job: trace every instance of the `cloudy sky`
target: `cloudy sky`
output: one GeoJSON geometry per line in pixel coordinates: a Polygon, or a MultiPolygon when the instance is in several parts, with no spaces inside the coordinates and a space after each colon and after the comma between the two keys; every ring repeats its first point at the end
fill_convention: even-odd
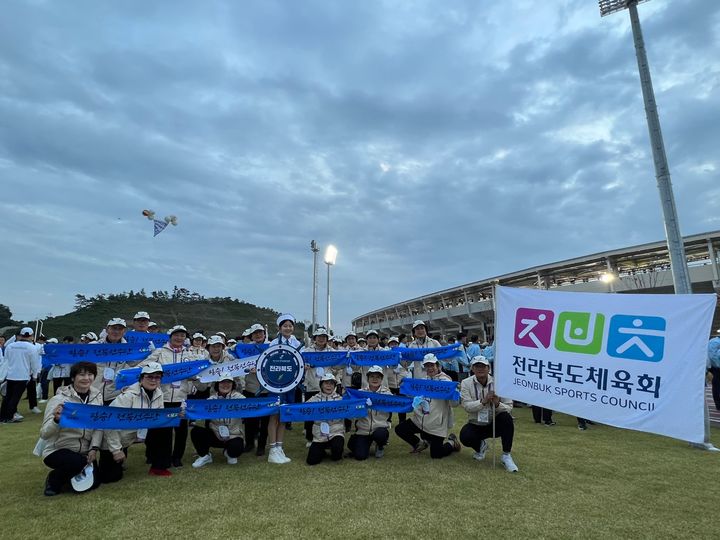
{"type": "MultiPolygon", "coordinates": [[[[627,11],[600,19],[595,0],[411,1],[269,0],[237,1],[5,1],[0,19],[0,239],[1,299],[19,319],[71,311],[74,295],[183,286],[206,295],[232,296],[310,319],[312,270],[310,240],[339,247],[333,274],[333,318],[337,331],[348,330],[352,318],[373,309],[445,288],[557,260],[662,239],[663,227],[627,11]],[[153,239],[152,224],[140,215],[144,208],[178,216],[179,223],[153,239]]],[[[715,0],[655,0],[639,6],[684,235],[720,229],[720,3],[715,0]]],[[[320,312],[324,314],[325,268],[321,268],[320,312]]]]}

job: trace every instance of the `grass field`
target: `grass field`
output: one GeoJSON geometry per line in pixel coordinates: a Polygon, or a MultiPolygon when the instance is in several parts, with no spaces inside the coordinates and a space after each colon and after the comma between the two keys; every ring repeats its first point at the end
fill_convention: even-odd
{"type": "MultiPolygon", "coordinates": [[[[286,466],[269,465],[264,459],[244,454],[236,466],[228,466],[219,451],[215,455],[215,463],[198,471],[191,468],[193,449],[189,441],[184,467],[171,478],[148,477],[142,446],[130,448],[129,469],[121,482],[84,494],[65,494],[50,498],[42,496],[46,467],[30,453],[37,439],[40,418],[27,412],[27,401],[23,401],[20,412],[27,418],[22,424],[0,425],[0,450],[1,538],[221,538],[587,538],[717,538],[720,497],[720,455],[694,450],[681,441],[601,426],[579,432],[574,418],[557,414],[557,427],[533,424],[529,408],[516,409],[516,435],[513,456],[521,471],[510,475],[500,465],[493,471],[491,453],[482,464],[471,459],[472,450],[466,448],[446,459],[431,462],[428,451],[409,456],[407,446],[393,434],[384,459],[359,462],[348,460],[309,467],[304,463],[306,452],[299,423],[286,437],[286,452],[294,461],[286,466]]],[[[720,430],[713,429],[713,440],[720,443],[720,430]]]]}

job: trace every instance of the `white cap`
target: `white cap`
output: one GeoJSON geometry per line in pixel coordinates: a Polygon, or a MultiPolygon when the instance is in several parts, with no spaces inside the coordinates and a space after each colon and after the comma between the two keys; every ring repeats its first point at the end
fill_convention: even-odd
{"type": "Polygon", "coordinates": [[[227,340],[227,345],[234,344],[238,343],[237,342],[237,340],[233,338],[227,340]]]}
{"type": "Polygon", "coordinates": [[[221,331],[219,331],[214,334],[217,335],[221,336],[226,339],[227,339],[226,333],[221,331]]]}
{"type": "Polygon", "coordinates": [[[320,379],[321,383],[325,381],[331,381],[335,383],[337,383],[335,377],[330,371],[324,373],[320,379]]]}
{"type": "Polygon", "coordinates": [[[47,343],[52,344],[57,344],[58,342],[59,341],[55,338],[49,338],[47,341],[47,343]]]}
{"type": "Polygon", "coordinates": [[[421,325],[426,327],[427,329],[427,326],[424,321],[420,320],[415,320],[412,325],[412,327],[413,331],[416,327],[421,325]]]}
{"type": "Polygon", "coordinates": [[[83,333],[82,335],[81,333],[80,339],[82,339],[87,337],[87,335],[83,333]]]}
{"type": "Polygon", "coordinates": [[[341,343],[343,342],[343,338],[340,336],[334,336],[332,339],[333,342],[337,343],[341,343]]]}
{"type": "Polygon", "coordinates": [[[199,338],[204,340],[208,339],[202,334],[203,333],[197,332],[192,335],[192,339],[194,340],[199,338]]]}
{"type": "Polygon", "coordinates": [[[171,335],[177,332],[183,332],[187,334],[188,334],[188,332],[186,328],[182,325],[175,325],[177,326],[173,326],[169,331],[168,329],[168,335],[171,335]]]}
{"type": "Polygon", "coordinates": [[[379,337],[379,334],[377,330],[368,330],[370,331],[366,332],[366,337],[369,337],[370,335],[374,335],[379,337]]]}
{"type": "Polygon", "coordinates": [[[31,327],[25,327],[21,329],[20,334],[20,335],[25,337],[30,336],[32,336],[34,333],[31,327]]]}
{"type": "Polygon", "coordinates": [[[94,482],[94,476],[93,472],[94,468],[93,464],[89,464],[84,467],[82,471],[71,479],[71,484],[73,488],[76,492],[83,492],[89,490],[93,486],[94,482]]]}
{"type": "Polygon", "coordinates": [[[98,340],[98,336],[93,332],[87,332],[89,333],[85,334],[86,338],[91,340],[92,341],[96,341],[98,340]]]}
{"type": "Polygon", "coordinates": [[[109,320],[106,326],[108,327],[111,326],[119,325],[126,328],[127,327],[126,323],[124,319],[118,318],[117,317],[109,320]]]}
{"type": "Polygon", "coordinates": [[[225,343],[222,337],[217,335],[212,335],[208,340],[208,341],[207,345],[220,344],[225,345],[225,343]]]}
{"type": "Polygon", "coordinates": [[[133,318],[135,320],[144,318],[149,320],[150,318],[149,314],[147,312],[143,311],[140,311],[136,313],[133,318]]]}
{"type": "Polygon", "coordinates": [[[399,341],[400,341],[398,336],[392,336],[388,339],[388,343],[393,342],[393,341],[399,343],[399,341]]]}
{"type": "Polygon", "coordinates": [[[365,342],[367,341],[365,337],[362,336],[356,339],[360,342],[361,341],[365,341],[365,342]]]}
{"type": "Polygon", "coordinates": [[[141,375],[144,374],[159,373],[157,372],[163,373],[163,367],[160,363],[152,361],[143,366],[141,371],[141,375]]]}
{"type": "Polygon", "coordinates": [[[241,335],[244,337],[250,336],[251,332],[250,328],[248,328],[244,330],[241,335]]]}
{"type": "Polygon", "coordinates": [[[422,363],[423,367],[425,364],[434,363],[439,363],[439,361],[435,355],[431,353],[427,353],[423,358],[422,363]]]}
{"type": "Polygon", "coordinates": [[[383,368],[377,365],[374,365],[368,369],[367,373],[368,377],[371,373],[379,374],[384,377],[384,372],[383,368]]]}
{"type": "Polygon", "coordinates": [[[351,331],[346,334],[346,338],[351,336],[357,338],[357,334],[353,331],[351,331]]]}
{"type": "Polygon", "coordinates": [[[265,327],[258,323],[254,323],[248,330],[249,332],[248,336],[257,331],[261,331],[265,332],[265,327]]]}
{"type": "Polygon", "coordinates": [[[156,327],[158,326],[156,322],[150,321],[148,327],[156,327]]]}
{"type": "Polygon", "coordinates": [[[471,359],[470,363],[470,367],[471,367],[476,364],[483,364],[489,366],[490,364],[489,360],[484,356],[482,355],[476,355],[471,359]]]}
{"type": "Polygon", "coordinates": [[[328,331],[323,327],[318,327],[313,333],[313,337],[323,336],[329,337],[328,331]]]}
{"type": "Polygon", "coordinates": [[[292,314],[287,313],[283,314],[282,314],[278,317],[276,322],[278,327],[285,321],[290,321],[294,324],[296,323],[295,318],[292,314]]]}

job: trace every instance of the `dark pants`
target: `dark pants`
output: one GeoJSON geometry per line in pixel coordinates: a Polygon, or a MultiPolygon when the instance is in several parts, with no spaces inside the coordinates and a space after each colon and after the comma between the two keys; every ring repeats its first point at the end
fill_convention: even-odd
{"type": "Polygon", "coordinates": [[[244,449],[244,442],[242,438],[238,437],[232,438],[226,441],[220,440],[211,429],[207,427],[196,426],[192,428],[190,435],[193,445],[200,456],[204,456],[209,454],[211,448],[222,448],[226,450],[228,457],[235,458],[239,457],[242,453],[244,449]]]}
{"type": "MultiPolygon", "coordinates": [[[[314,423],[313,421],[305,421],[304,424],[305,437],[308,442],[312,442],[313,439],[312,430],[314,423]]],[[[314,391],[309,391],[304,393],[304,398],[306,402],[311,398],[320,392],[314,391]]]]}
{"type": "MultiPolygon", "coordinates": [[[[269,416],[264,417],[254,418],[245,418],[244,420],[246,440],[249,448],[255,445],[255,440],[257,437],[257,444],[258,448],[265,448],[267,442],[268,434],[269,416]]],[[[267,397],[267,395],[256,396],[256,394],[243,391],[243,394],[246,398],[251,399],[263,397],[267,397]]]]}
{"type": "Polygon", "coordinates": [[[8,380],[6,382],[6,394],[0,407],[0,421],[11,421],[17,411],[17,407],[22,397],[24,391],[28,384],[26,380],[22,381],[8,380]]]}
{"type": "Polygon", "coordinates": [[[48,377],[50,368],[43,368],[41,372],[40,379],[41,388],[42,390],[41,399],[48,400],[49,388],[49,381],[48,377]]]}
{"type": "MultiPolygon", "coordinates": [[[[480,450],[481,443],[486,439],[493,437],[493,424],[483,425],[479,425],[468,423],[462,427],[459,437],[461,442],[465,446],[472,448],[477,452],[480,450]]],[[[502,448],[503,452],[510,453],[512,449],[513,438],[514,434],[514,423],[511,414],[507,412],[502,412],[495,416],[495,438],[500,437],[502,442],[502,448]]]]}
{"type": "Polygon", "coordinates": [[[312,442],[312,443],[308,451],[306,462],[309,465],[315,465],[320,463],[327,456],[326,451],[330,450],[331,454],[330,458],[334,461],[338,461],[342,459],[344,444],[344,437],[340,436],[336,436],[325,442],[312,442]]]}
{"type": "Polygon", "coordinates": [[[29,381],[26,384],[28,404],[30,409],[36,408],[38,406],[37,387],[37,381],[33,379],[29,381]]]}
{"type": "Polygon", "coordinates": [[[148,430],[145,442],[146,446],[146,456],[150,463],[152,469],[166,469],[170,468],[172,461],[172,430],[175,428],[156,428],[148,430]]]}
{"type": "Polygon", "coordinates": [[[448,456],[453,452],[454,448],[452,444],[444,442],[444,438],[439,436],[426,433],[416,426],[411,418],[399,423],[395,428],[395,433],[402,439],[414,448],[421,442],[416,434],[420,434],[423,440],[426,440],[430,446],[430,454],[432,459],[440,459],[448,456]]]}
{"type": "Polygon", "coordinates": [[[444,373],[448,375],[451,379],[451,380],[456,382],[459,380],[459,376],[457,371],[449,370],[443,370],[444,373]]]}
{"type": "MultiPolygon", "coordinates": [[[[183,419],[178,427],[172,428],[168,428],[174,430],[175,436],[175,440],[174,447],[172,447],[172,459],[174,460],[183,458],[185,452],[188,434],[188,420],[183,419]]],[[[174,408],[182,406],[180,402],[168,402],[164,404],[164,408],[174,408]]],[[[170,443],[172,446],[172,437],[170,443]]]]}
{"type": "Polygon", "coordinates": [[[547,423],[552,422],[552,409],[542,408],[538,406],[533,405],[531,406],[534,422],[537,423],[547,423]]]}
{"type": "Polygon", "coordinates": [[[712,367],[708,369],[712,375],[712,381],[711,385],[712,391],[712,395],[716,409],[720,411],[720,368],[712,367]]]}
{"type": "Polygon", "coordinates": [[[71,384],[71,379],[69,378],[53,378],[53,395],[57,394],[58,389],[62,386],[66,386],[71,384]]]}
{"type": "Polygon", "coordinates": [[[378,448],[382,448],[387,444],[389,437],[389,432],[387,428],[377,428],[369,435],[362,435],[354,434],[350,436],[348,443],[348,449],[353,453],[353,457],[357,460],[366,460],[368,457],[371,444],[375,442],[378,448]]]}
{"type": "MultiPolygon", "coordinates": [[[[119,481],[123,478],[123,468],[122,463],[115,462],[111,452],[108,450],[100,450],[99,469],[99,477],[101,483],[111,483],[119,481]]],[[[127,457],[127,449],[123,449],[123,450],[127,457]]]]}
{"type": "MultiPolygon", "coordinates": [[[[407,417],[407,413],[398,413],[398,417],[400,422],[401,422],[405,421],[407,417]]],[[[400,395],[400,389],[398,388],[390,388],[391,393],[394,395],[400,395]]]]}
{"type": "MultiPolygon", "coordinates": [[[[65,484],[68,484],[73,477],[81,472],[88,463],[87,456],[68,449],[58,449],[43,459],[45,465],[52,469],[48,476],[48,482],[51,488],[57,493],[61,492],[65,484]]],[[[94,477],[96,486],[99,482],[98,478],[94,477]]]]}

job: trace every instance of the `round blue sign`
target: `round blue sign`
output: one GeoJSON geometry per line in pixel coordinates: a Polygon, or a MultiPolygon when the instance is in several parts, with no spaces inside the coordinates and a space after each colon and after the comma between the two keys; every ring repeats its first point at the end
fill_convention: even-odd
{"type": "Polygon", "coordinates": [[[291,346],[279,344],[270,347],[261,353],[256,364],[257,376],[260,385],[271,393],[281,394],[294,389],[302,380],[304,373],[304,362],[301,353],[291,346]]]}

